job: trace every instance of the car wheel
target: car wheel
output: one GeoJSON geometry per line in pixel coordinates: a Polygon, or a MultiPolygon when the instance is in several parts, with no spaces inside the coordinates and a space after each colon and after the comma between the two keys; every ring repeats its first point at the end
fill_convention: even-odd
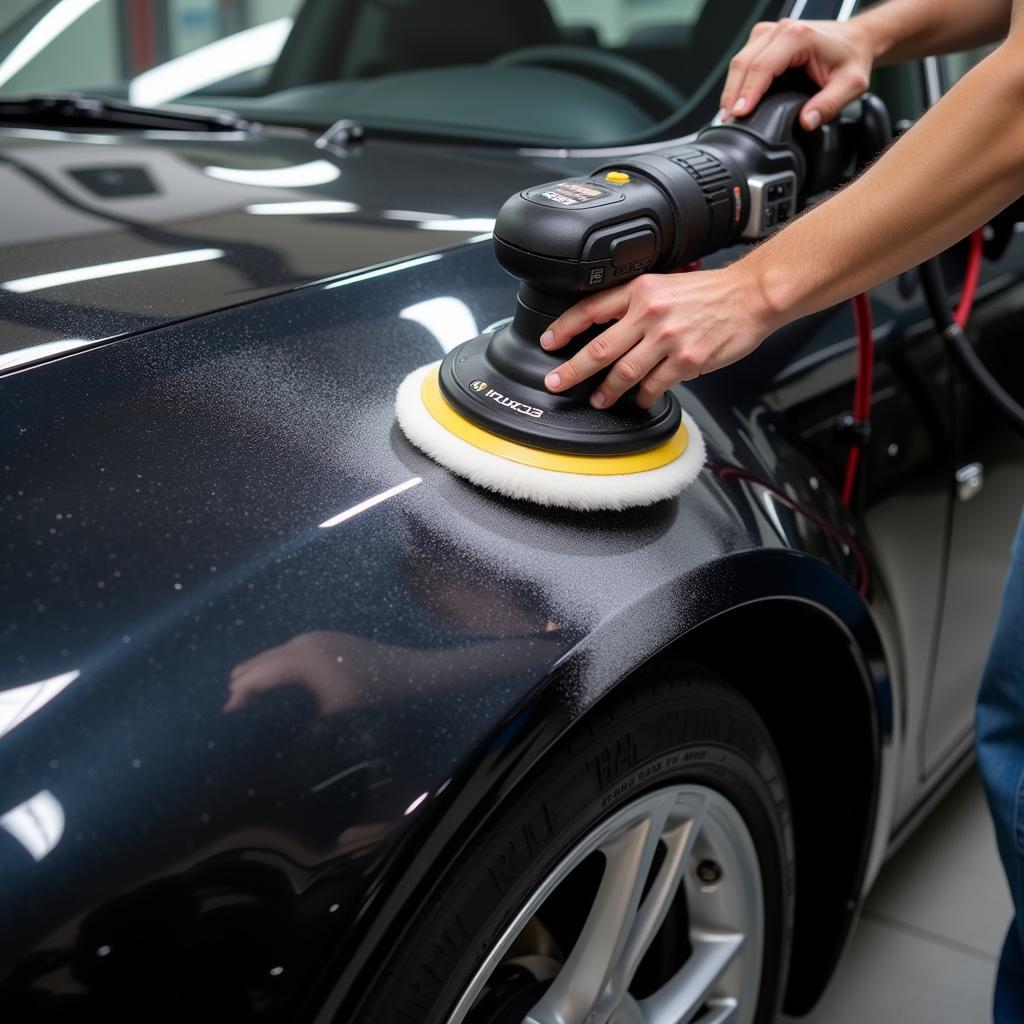
{"type": "Polygon", "coordinates": [[[639,684],[595,711],[495,813],[465,852],[446,871],[370,987],[372,993],[353,1018],[363,1024],[762,1024],[774,1020],[788,959],[793,895],[793,849],[785,786],[779,759],[764,725],[748,702],[719,680],[698,672],[683,678],[639,684]]]}

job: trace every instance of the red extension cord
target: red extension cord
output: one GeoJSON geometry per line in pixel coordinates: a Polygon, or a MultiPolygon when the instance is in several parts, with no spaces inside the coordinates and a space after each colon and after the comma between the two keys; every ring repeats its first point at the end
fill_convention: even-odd
{"type": "MultiPolygon", "coordinates": [[[[857,364],[852,413],[854,421],[867,424],[870,420],[874,357],[873,320],[869,296],[866,292],[855,296],[852,300],[857,337],[857,364]]],[[[842,489],[842,502],[849,507],[852,500],[863,444],[859,439],[850,444],[842,489]]]]}
{"type": "MultiPolygon", "coordinates": [[[[869,423],[870,419],[874,359],[873,322],[869,296],[863,292],[852,299],[857,338],[857,367],[852,414],[855,423],[869,423]]],[[[961,329],[965,328],[973,306],[980,274],[984,236],[982,228],[969,235],[969,248],[961,297],[953,318],[961,329]]],[[[848,506],[852,503],[863,443],[858,439],[852,443],[848,453],[842,489],[842,502],[848,506]]]]}

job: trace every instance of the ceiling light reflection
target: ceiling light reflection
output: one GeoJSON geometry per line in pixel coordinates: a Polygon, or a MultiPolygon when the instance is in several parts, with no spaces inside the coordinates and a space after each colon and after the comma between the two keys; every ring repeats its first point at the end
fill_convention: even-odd
{"type": "Polygon", "coordinates": [[[435,253],[357,274],[329,283],[324,287],[328,289],[341,287],[433,262],[442,259],[441,254],[435,253]]]}
{"type": "Polygon", "coordinates": [[[289,17],[283,17],[222,38],[143,72],[129,83],[129,98],[132,103],[145,106],[158,105],[245,72],[271,64],[277,59],[291,30],[293,20],[289,17]]]}
{"type": "Polygon", "coordinates": [[[56,38],[96,4],[100,0],[61,0],[37,22],[3,60],[0,64],[0,85],[5,84],[20,71],[56,38]]]}
{"type": "Polygon", "coordinates": [[[399,314],[400,318],[421,324],[435,337],[444,352],[448,352],[455,346],[476,336],[480,333],[473,313],[464,301],[450,296],[443,296],[420,302],[405,308],[399,314]]]}
{"type": "Polygon", "coordinates": [[[428,792],[424,792],[413,801],[407,808],[403,814],[408,815],[415,811],[427,798],[430,794],[428,792]]]}
{"type": "Polygon", "coordinates": [[[452,231],[482,233],[480,232],[492,233],[496,222],[493,218],[452,218],[450,219],[433,219],[420,221],[417,225],[421,230],[438,231],[452,231]]]}
{"type": "Polygon", "coordinates": [[[317,159],[306,163],[274,168],[258,168],[254,169],[232,168],[213,165],[204,168],[205,175],[216,179],[239,184],[266,187],[282,187],[287,188],[306,187],[329,183],[340,177],[340,170],[335,164],[323,159],[317,159]]]}
{"type": "Polygon", "coordinates": [[[410,479],[356,505],[319,524],[319,528],[323,529],[330,528],[348,520],[377,505],[421,483],[423,478],[417,477],[410,479]]]}
{"type": "Polygon", "coordinates": [[[218,259],[225,255],[224,250],[211,248],[172,253],[100,264],[17,279],[1,284],[0,288],[11,292],[24,293],[91,280],[218,259]]]}
{"type": "Polygon", "coordinates": [[[347,214],[357,212],[361,209],[358,204],[345,201],[317,200],[288,202],[252,204],[245,207],[247,213],[257,215],[318,215],[347,214]]]}
{"type": "MultiPolygon", "coordinates": [[[[66,339],[62,340],[44,343],[0,354],[0,372],[45,359],[50,358],[65,352],[87,347],[97,344],[98,340],[78,339],[66,339]]],[[[4,695],[0,694],[0,704],[4,695]]]]}
{"type": "Polygon", "coordinates": [[[40,861],[58,845],[64,833],[65,817],[62,805],[49,790],[43,790],[0,817],[0,827],[21,843],[36,862],[40,861]]]}
{"type": "Polygon", "coordinates": [[[441,214],[429,212],[406,210],[383,210],[380,215],[385,219],[404,221],[413,221],[417,222],[443,220],[451,220],[455,219],[453,215],[441,214]]]}
{"type": "Polygon", "coordinates": [[[78,669],[56,676],[0,692],[0,737],[4,736],[48,703],[69,685],[80,677],[78,669]]]}

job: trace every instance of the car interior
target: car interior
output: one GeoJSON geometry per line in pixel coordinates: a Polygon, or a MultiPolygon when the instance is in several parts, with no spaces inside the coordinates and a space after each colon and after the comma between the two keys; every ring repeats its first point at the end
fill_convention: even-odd
{"type": "Polygon", "coordinates": [[[663,133],[658,129],[692,119],[696,110],[714,103],[708,88],[720,73],[731,47],[770,4],[763,0],[736,5],[697,1],[664,8],[663,21],[621,25],[613,36],[606,24],[577,20],[568,5],[542,0],[450,0],[442,6],[427,0],[304,0],[280,56],[244,112],[290,112],[304,122],[347,116],[374,124],[416,123],[420,128],[463,131],[504,139],[535,138],[582,143],[604,143],[663,133]]]}
{"type": "MultiPolygon", "coordinates": [[[[22,83],[138,101],[136,83],[154,69],[173,70],[182,90],[159,101],[221,107],[257,120],[323,128],[345,117],[377,129],[547,146],[628,144],[678,136],[711,119],[716,110],[715,83],[723,76],[728,58],[756,20],[776,16],[782,0],[744,0],[729,4],[707,0],[616,0],[595,5],[573,0],[339,0],[268,0],[252,11],[205,26],[203,35],[178,39],[168,26],[158,26],[148,68],[132,50],[129,30],[113,31],[123,14],[116,0],[100,0],[83,19],[83,34],[92,34],[97,44],[85,62],[61,53],[61,40],[38,54],[28,72],[0,82],[0,92],[28,91],[22,83]],[[275,21],[285,28],[282,45],[265,54],[252,47],[252,61],[218,76],[225,45],[246,50],[252,32],[275,21]],[[193,84],[175,62],[187,54],[193,68],[201,64],[206,53],[205,78],[193,84]]],[[[25,27],[52,0],[44,0],[9,22],[0,15],[0,58],[18,44],[25,27]]]]}

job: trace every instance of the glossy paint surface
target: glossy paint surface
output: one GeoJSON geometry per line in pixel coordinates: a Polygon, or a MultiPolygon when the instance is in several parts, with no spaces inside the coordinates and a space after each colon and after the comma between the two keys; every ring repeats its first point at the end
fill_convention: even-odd
{"type": "MultiPolygon", "coordinates": [[[[109,263],[178,251],[219,250],[233,255],[0,294],[5,343],[21,350],[82,335],[105,344],[37,353],[42,363],[0,377],[0,1006],[13,1019],[137,1018],[139,1005],[170,1019],[206,1014],[222,1020],[288,1020],[317,1008],[325,964],[366,935],[395,887],[395,863],[430,870],[428,839],[478,812],[467,795],[509,775],[532,735],[564,729],[629,672],[692,627],[745,602],[780,596],[812,604],[841,625],[860,657],[878,714],[879,826],[871,854],[877,863],[894,822],[893,802],[908,813],[928,785],[913,759],[933,654],[951,488],[938,444],[958,431],[953,416],[929,411],[955,383],[943,352],[925,332],[921,296],[895,282],[875,296],[881,353],[877,409],[882,436],[860,518],[841,509],[833,489],[846,447],[834,429],[852,394],[853,328],[845,311],[804,320],[775,336],[756,357],[677,392],[706,435],[710,460],[696,484],[676,500],[632,513],[567,516],[489,496],[454,478],[410,447],[393,426],[393,392],[406,373],[509,315],[515,284],[497,267],[486,239],[436,253],[433,249],[480,234],[479,222],[445,232],[422,227],[430,210],[467,222],[488,216],[513,189],[578,169],[580,161],[369,142],[359,155],[326,157],[306,140],[72,139],[5,133],[3,145],[40,151],[66,191],[71,172],[119,148],[167,186],[152,202],[153,230],[97,216],[31,176],[24,208],[42,211],[5,245],[4,282],[81,269],[84,250],[109,263]],[[277,171],[312,165],[322,158],[340,174],[318,185],[239,185],[227,207],[207,208],[202,167],[277,171]],[[292,203],[311,198],[374,210],[374,216],[246,213],[253,202],[292,203]],[[900,562],[910,539],[929,549],[900,562]],[[384,210],[420,217],[392,226],[384,210]],[[903,511],[887,530],[886,501],[903,511]],[[70,235],[83,216],[81,249],[70,235]]],[[[1004,301],[1021,270],[1012,256],[990,298],[1004,301]]]]}
{"type": "Polygon", "coordinates": [[[378,141],[345,149],[316,147],[316,134],[268,127],[253,132],[221,135],[144,132],[117,135],[0,128],[0,189],[5,197],[0,266],[0,370],[302,285],[312,281],[444,247],[490,232],[496,207],[515,189],[564,173],[562,165],[541,158],[510,161],[497,152],[378,141]]]}
{"type": "Polygon", "coordinates": [[[393,390],[406,373],[505,314],[514,290],[483,242],[365,279],[317,286],[74,355],[4,378],[4,533],[0,595],[5,684],[25,708],[0,742],[5,811],[16,827],[0,832],[5,964],[33,951],[6,980],[7,993],[90,990],[102,1000],[131,984],[170,985],[164,996],[183,1009],[216,978],[214,1004],[235,1015],[291,1012],[327,946],[340,940],[365,896],[373,862],[428,806],[466,759],[570,651],[578,668],[559,694],[568,721],[623,674],[693,622],[719,609],[730,588],[730,554],[797,543],[830,565],[828,589],[853,597],[865,584],[862,561],[842,531],[793,514],[794,501],[821,502],[806,479],[779,464],[769,432],[722,407],[725,379],[690,389],[685,402],[706,433],[713,461],[773,480],[772,489],[711,472],[679,499],[638,513],[571,518],[495,499],[457,480],[410,448],[392,425],[393,390]],[[166,982],[151,976],[165,956],[176,966],[166,982]]]}

